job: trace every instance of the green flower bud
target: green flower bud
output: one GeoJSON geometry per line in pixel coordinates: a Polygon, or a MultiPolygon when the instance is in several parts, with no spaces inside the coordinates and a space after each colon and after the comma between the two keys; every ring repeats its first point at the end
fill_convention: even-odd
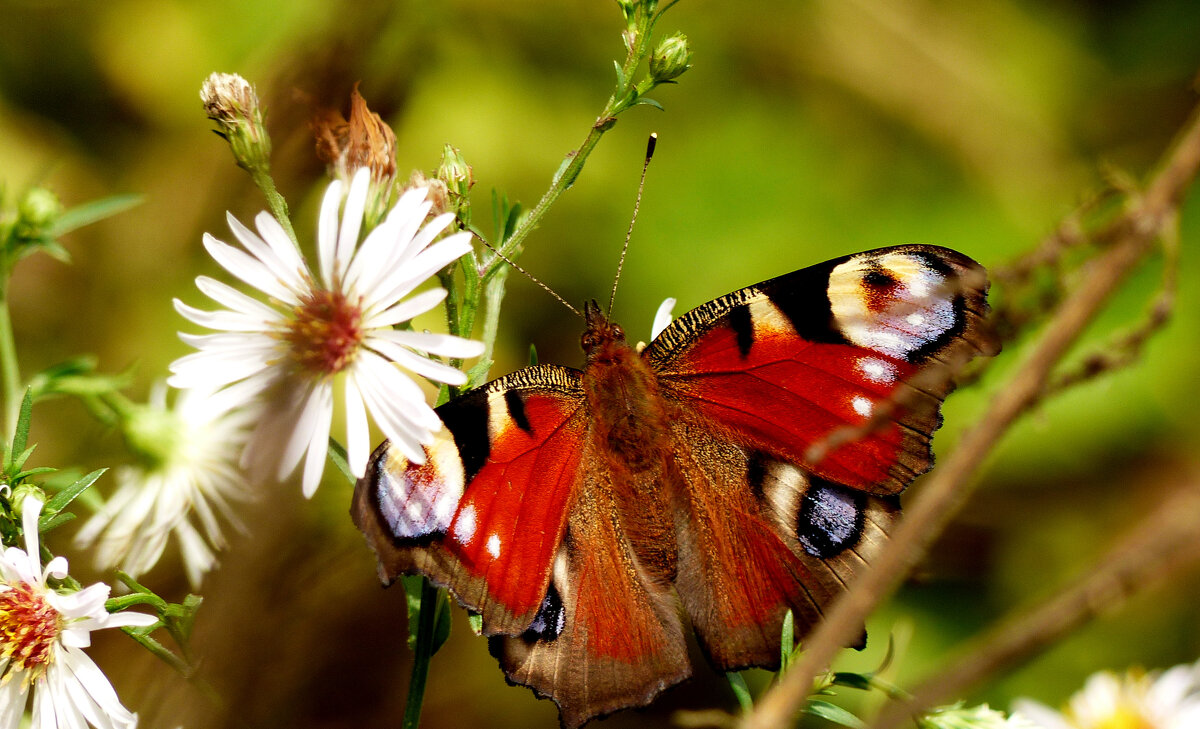
{"type": "Polygon", "coordinates": [[[258,98],[252,86],[242,77],[235,74],[213,73],[204,82],[200,94],[206,113],[216,124],[218,134],[228,141],[239,165],[248,170],[267,171],[269,164],[270,140],[265,128],[264,115],[258,98]]]}
{"type": "Polygon", "coordinates": [[[43,231],[54,224],[63,211],[63,207],[55,194],[44,188],[36,187],[29,190],[18,204],[18,215],[19,225],[30,231],[43,231]]]}
{"type": "Polygon", "coordinates": [[[691,53],[686,36],[680,32],[662,40],[651,56],[649,62],[649,69],[651,77],[656,84],[670,81],[680,76],[690,68],[691,53]]]}
{"type": "Polygon", "coordinates": [[[459,150],[446,143],[441,164],[437,171],[437,178],[445,184],[449,193],[460,198],[465,198],[474,182],[471,166],[466,163],[459,150]]]}
{"type": "Polygon", "coordinates": [[[171,410],[147,405],[131,404],[119,411],[120,425],[127,445],[134,456],[149,469],[159,468],[173,459],[185,445],[184,440],[184,427],[176,413],[171,410]]]}
{"type": "Polygon", "coordinates": [[[47,499],[44,491],[31,483],[24,482],[18,485],[12,492],[12,503],[14,507],[14,511],[18,517],[23,516],[23,506],[27,496],[35,496],[40,502],[44,503],[47,499]]]}

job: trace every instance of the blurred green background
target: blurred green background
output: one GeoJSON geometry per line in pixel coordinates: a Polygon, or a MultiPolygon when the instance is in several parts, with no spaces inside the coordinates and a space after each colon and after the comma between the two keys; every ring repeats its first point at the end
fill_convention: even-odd
{"type": "MultiPolygon", "coordinates": [[[[683,0],[658,27],[687,33],[695,53],[692,71],[654,94],[667,112],[641,106],[624,115],[529,244],[522,264],[573,302],[607,295],[632,206],[647,133],[660,135],[615,311],[633,338],[647,338],[654,308],[666,295],[679,298],[677,313],[742,286],[843,253],[895,243],[944,243],[994,266],[1028,249],[1100,185],[1103,165],[1144,176],[1197,100],[1192,81],[1200,64],[1200,10],[1192,0],[1070,0],[714,2],[683,0]]],[[[220,275],[199,244],[204,230],[226,238],[225,210],[247,221],[265,204],[202,114],[197,91],[210,71],[238,72],[255,83],[268,108],[277,183],[292,205],[298,233],[311,242],[324,171],[314,155],[307,121],[317,107],[344,107],[354,83],[397,132],[399,169],[434,169],[448,141],[475,167],[475,205],[485,221],[492,189],[532,205],[565,153],[580,143],[613,85],[612,60],[623,57],[620,15],[612,2],[272,2],[117,0],[102,3],[1,0],[0,5],[0,176],[10,196],[32,183],[49,184],[69,206],[114,193],[141,192],[142,206],[67,237],[73,266],[34,256],[18,267],[11,298],[25,375],[78,353],[94,352],[109,373],[135,365],[138,396],[182,353],[171,297],[205,305],[191,281],[198,273],[220,275]]],[[[1048,595],[1091,562],[1158,499],[1171,475],[1188,470],[1200,440],[1195,404],[1200,393],[1200,264],[1191,253],[1200,237],[1200,196],[1193,195],[1183,217],[1183,259],[1177,316],[1138,365],[1070,393],[1032,413],[991,458],[980,489],[900,595],[872,620],[870,648],[845,660],[847,668],[874,668],[891,633],[900,649],[890,677],[903,686],[935,668],[953,645],[1012,608],[1048,595]]],[[[195,645],[215,698],[189,685],[119,634],[99,638],[93,654],[146,728],[398,726],[410,667],[402,593],[378,588],[372,557],[346,515],[350,489],[332,476],[310,503],[294,483],[265,489],[205,586],[195,645]]],[[[1056,704],[1099,668],[1163,667],[1200,657],[1200,580],[1192,573],[1100,620],[1025,668],[969,697],[1003,706],[1019,694],[1056,704]]],[[[554,706],[510,686],[457,610],[454,635],[433,663],[425,726],[555,726],[554,706]]],[[[522,277],[511,276],[495,375],[520,367],[534,343],[542,360],[578,364],[580,323],[522,277]]],[[[116,465],[122,457],[119,437],[92,422],[78,403],[54,400],[34,412],[38,464],[116,465]]],[[[606,726],[665,725],[676,708],[735,707],[726,682],[700,663],[696,677],[645,711],[618,714],[606,726]]],[[[1151,261],[1131,280],[1090,336],[1093,343],[1137,322],[1160,284],[1161,261],[1151,261]]],[[[1001,377],[951,398],[937,449],[945,454],[1001,377]]],[[[177,599],[188,587],[170,554],[145,581],[177,599]]],[[[69,553],[76,574],[96,580],[85,555],[69,553]]],[[[1011,345],[996,367],[1009,368],[1020,349],[1011,345]]]]}

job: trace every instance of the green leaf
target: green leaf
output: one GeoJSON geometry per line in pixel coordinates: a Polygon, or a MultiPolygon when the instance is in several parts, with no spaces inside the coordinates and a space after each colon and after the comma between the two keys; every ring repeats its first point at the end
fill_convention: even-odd
{"type": "Polygon", "coordinates": [[[331,436],[329,438],[329,457],[350,484],[356,484],[358,479],[349,468],[346,450],[339,441],[331,436]]]}
{"type": "Polygon", "coordinates": [[[643,96],[636,99],[632,104],[632,106],[641,105],[649,105],[661,111],[665,111],[664,107],[660,103],[653,99],[648,97],[643,96]]]}
{"type": "Polygon", "coordinates": [[[780,673],[786,672],[790,665],[791,659],[795,644],[794,635],[794,615],[792,610],[788,609],[784,616],[781,633],[781,649],[780,673]]]}
{"type": "MultiPolygon", "coordinates": [[[[20,455],[11,459],[9,468],[10,474],[12,470],[22,469],[24,465],[36,447],[36,445],[25,449],[20,455]]],[[[32,471],[47,469],[51,471],[56,470],[50,467],[40,467],[29,471],[23,471],[11,477],[14,482],[18,481],[22,479],[22,474],[28,474],[32,471]]]]}
{"type": "Polygon", "coordinates": [[[406,596],[406,606],[408,621],[408,648],[414,652],[416,648],[422,590],[424,579],[421,575],[406,575],[400,577],[400,582],[406,596]]]}
{"type": "Polygon", "coordinates": [[[850,672],[837,672],[832,675],[831,683],[834,685],[843,686],[863,690],[871,690],[873,680],[871,676],[850,672]]]}
{"type": "Polygon", "coordinates": [[[31,392],[27,387],[21,403],[16,427],[9,455],[10,460],[6,465],[6,472],[11,472],[23,464],[23,460],[17,464],[16,454],[21,453],[27,458],[26,448],[30,427],[33,400],[31,392]]]}
{"type": "Polygon", "coordinates": [[[107,469],[102,467],[82,477],[69,486],[58,492],[46,502],[44,509],[47,514],[59,513],[65,508],[81,493],[91,486],[107,469]]]}
{"type": "Polygon", "coordinates": [[[535,344],[531,343],[529,349],[528,366],[536,366],[538,363],[538,357],[535,344]]]}
{"type": "Polygon", "coordinates": [[[753,700],[748,686],[745,681],[744,677],[738,672],[728,672],[725,674],[741,709],[745,712],[750,712],[753,708],[753,700]]]}
{"type": "MultiPolygon", "coordinates": [[[[22,481],[32,476],[55,472],[58,470],[52,467],[43,466],[21,471],[16,474],[13,478],[14,481],[22,481]]],[[[26,451],[26,455],[33,450],[32,448],[26,451]]]]}
{"type": "Polygon", "coordinates": [[[501,242],[506,241],[512,236],[519,224],[521,217],[524,212],[524,207],[519,203],[515,203],[509,208],[503,232],[503,237],[501,242]]]}
{"type": "Polygon", "coordinates": [[[39,518],[38,532],[47,532],[73,520],[76,518],[75,514],[68,512],[44,515],[39,518]]]}
{"type": "Polygon", "coordinates": [[[109,197],[83,204],[64,212],[50,229],[51,236],[57,237],[74,230],[127,210],[141,203],[143,199],[142,195],[130,194],[122,194],[109,197]]]}
{"type": "Polygon", "coordinates": [[[837,724],[855,729],[867,729],[867,725],[855,715],[843,708],[831,703],[819,700],[813,700],[804,708],[805,712],[837,724]]]}
{"type": "Polygon", "coordinates": [[[451,598],[447,592],[439,590],[440,598],[438,605],[431,648],[431,656],[439,650],[449,637],[452,622],[451,607],[451,598]]]}
{"type": "Polygon", "coordinates": [[[627,86],[628,80],[623,70],[621,64],[615,60],[613,61],[617,76],[617,90],[623,89],[627,86]]]}

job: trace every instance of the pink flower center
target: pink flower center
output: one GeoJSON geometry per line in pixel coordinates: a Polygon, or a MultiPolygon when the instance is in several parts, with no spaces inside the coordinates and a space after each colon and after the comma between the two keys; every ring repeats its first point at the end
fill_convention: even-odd
{"type": "Polygon", "coordinates": [[[0,655],[9,659],[8,669],[0,683],[6,682],[15,672],[28,672],[24,680],[29,681],[43,673],[53,658],[52,648],[61,631],[62,625],[61,613],[47,603],[43,593],[23,581],[8,584],[8,589],[0,592],[0,655]]]}
{"type": "Polygon", "coordinates": [[[363,338],[361,301],[352,302],[342,292],[312,289],[294,310],[289,329],[283,335],[290,346],[289,355],[307,372],[318,376],[336,374],[351,364],[359,351],[363,338]]]}

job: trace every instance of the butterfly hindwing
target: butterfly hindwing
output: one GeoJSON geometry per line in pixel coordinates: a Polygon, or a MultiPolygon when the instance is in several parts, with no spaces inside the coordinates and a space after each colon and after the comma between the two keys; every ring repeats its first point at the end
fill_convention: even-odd
{"type": "Polygon", "coordinates": [[[649,703],[659,692],[691,675],[685,637],[672,588],[674,558],[672,534],[665,554],[647,554],[646,547],[662,547],[657,539],[646,542],[647,533],[661,531],[653,525],[631,523],[639,513],[671,525],[668,509],[640,510],[639,492],[653,500],[654,483],[615,482],[610,471],[594,463],[594,452],[585,457],[583,484],[571,514],[542,617],[531,629],[516,637],[492,637],[491,647],[510,681],[531,687],[540,696],[552,698],[559,706],[562,725],[574,728],[591,718],[630,706],[649,703]]]}
{"type": "Polygon", "coordinates": [[[426,464],[410,464],[383,443],[371,459],[370,472],[356,487],[352,515],[378,556],[382,578],[388,583],[400,574],[421,573],[452,590],[462,603],[482,614],[485,632],[516,634],[530,626],[546,594],[553,563],[565,530],[570,502],[575,495],[585,432],[578,370],[545,365],[514,372],[436,409],[446,426],[427,450],[426,464]]]}

